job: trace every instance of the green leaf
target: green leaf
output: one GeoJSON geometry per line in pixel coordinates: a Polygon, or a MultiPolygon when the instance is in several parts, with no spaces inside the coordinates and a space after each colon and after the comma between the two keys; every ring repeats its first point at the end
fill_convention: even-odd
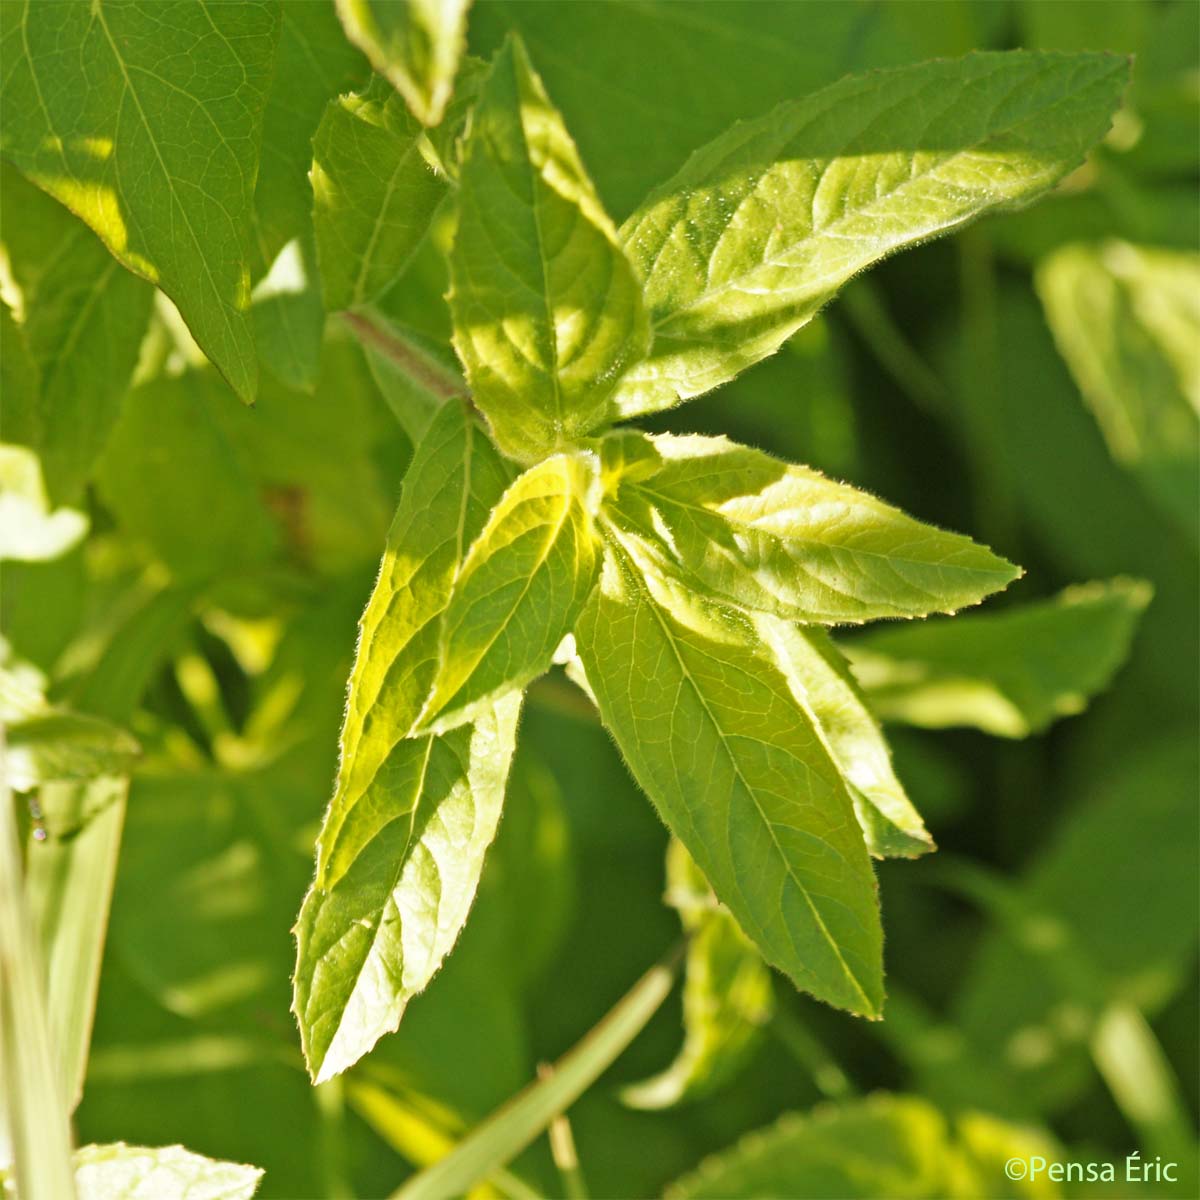
{"type": "Polygon", "coordinates": [[[769,660],[750,622],[736,611],[712,604],[656,571],[641,542],[626,533],[611,542],[598,585],[575,630],[580,654],[604,719],[637,780],[765,959],[820,999],[863,1015],[878,1016],[883,1003],[881,934],[875,885],[864,841],[839,772],[784,677],[769,660]]]}
{"type": "Polygon", "coordinates": [[[550,667],[556,647],[570,631],[591,590],[600,562],[590,511],[593,473],[587,457],[557,455],[524,472],[503,495],[460,566],[441,624],[437,672],[419,726],[444,729],[469,717],[474,704],[527,683],[550,667]]]}
{"type": "Polygon", "coordinates": [[[654,1077],[622,1089],[621,1099],[633,1108],[658,1109],[709,1094],[735,1074],[757,1047],[761,1028],[771,1016],[773,1001],[770,974],[759,955],[725,908],[720,907],[708,884],[680,842],[672,838],[667,851],[667,901],[678,909],[688,939],[683,997],[684,1045],[671,1065],[654,1077]]]}
{"type": "MultiPolygon", "coordinates": [[[[18,560],[38,562],[56,559],[77,544],[87,531],[89,523],[85,514],[69,507],[51,508],[44,487],[40,460],[34,453],[22,446],[0,444],[0,560],[18,560]]],[[[6,352],[17,350],[15,358],[28,382],[28,360],[17,349],[20,343],[10,336],[5,341],[6,352]]],[[[7,372],[6,382],[13,377],[7,372]]]]}
{"type": "Polygon", "coordinates": [[[316,237],[326,307],[331,311],[358,307],[379,297],[397,279],[427,233],[436,208],[447,191],[447,183],[426,163],[423,129],[406,110],[400,97],[377,76],[361,94],[343,95],[329,104],[313,139],[312,180],[316,237]]]}
{"type": "Polygon", "coordinates": [[[52,504],[76,501],[118,415],[120,399],[129,383],[149,317],[153,289],[121,268],[86,226],[6,164],[0,168],[0,204],[10,216],[4,223],[3,242],[14,284],[19,288],[23,334],[40,375],[38,385],[25,384],[16,395],[6,390],[5,438],[32,447],[41,457],[47,493],[52,504]]]}
{"type": "Polygon", "coordinates": [[[279,27],[279,6],[260,2],[178,7],[166,22],[157,3],[118,4],[99,0],[89,5],[4,4],[1,49],[5,122],[2,152],[31,179],[87,222],[124,266],[157,284],[175,302],[197,341],[243,399],[254,399],[256,372],[254,345],[246,310],[249,304],[248,243],[263,105],[270,82],[279,27]]]}
{"type": "Polygon", "coordinates": [[[467,726],[442,736],[402,739],[378,730],[373,737],[387,745],[371,788],[355,796],[339,785],[320,840],[316,880],[304,903],[297,926],[298,951],[294,1002],[308,1068],[315,1082],[331,1078],[361,1058],[381,1036],[396,1029],[408,1000],[424,989],[457,939],[475,894],[486,850],[496,831],[514,742],[521,696],[513,692],[467,726]]]}
{"type": "Polygon", "coordinates": [[[667,1200],[698,1200],[732,1196],[754,1200],[785,1196],[818,1196],[832,1200],[870,1200],[882,1196],[927,1200],[970,1200],[982,1196],[1014,1196],[1052,1200],[1063,1193],[1047,1175],[1016,1182],[1004,1173],[1004,1162],[1018,1159],[1027,1171],[1034,1156],[1050,1162],[1065,1162],[1069,1157],[1037,1130],[1012,1125],[985,1114],[969,1113],[959,1119],[954,1130],[938,1110],[921,1097],[879,1093],[864,1100],[818,1108],[806,1115],[788,1113],[773,1125],[746,1137],[740,1145],[708,1160],[666,1190],[667,1200]]]}
{"type": "Polygon", "coordinates": [[[48,707],[42,711],[6,725],[7,749],[5,769],[9,786],[18,791],[25,791],[44,783],[63,781],[83,781],[100,776],[125,775],[139,754],[138,743],[124,731],[99,718],[48,707]]]}
{"type": "Polygon", "coordinates": [[[459,60],[465,45],[466,16],[471,0],[409,0],[401,5],[383,0],[335,0],[347,37],[367,54],[374,68],[385,76],[402,95],[415,116],[425,125],[438,125],[450,97],[459,60]]]}
{"type": "Polygon", "coordinates": [[[788,102],[758,120],[741,123],[701,149],[622,226],[620,238],[644,278],[654,334],[653,354],[620,383],[613,404],[624,416],[659,410],[718,386],[774,351],[857,273],[892,252],[952,230],[988,209],[1026,203],[1061,179],[1105,133],[1128,75],[1128,62],[1111,54],[985,53],[845,79],[802,100],[788,102]]]}
{"type": "Polygon", "coordinates": [[[571,140],[518,40],[512,38],[498,54],[473,113],[459,195],[459,222],[451,259],[452,286],[450,296],[456,344],[476,401],[487,416],[502,450],[525,462],[565,446],[608,418],[607,400],[618,377],[646,351],[648,331],[639,282],[624,255],[571,140]]]}
{"type": "Polygon", "coordinates": [[[755,617],[756,626],[788,680],[794,694],[818,730],[831,757],[841,771],[870,851],[876,857],[915,857],[934,849],[933,842],[894,772],[888,745],[846,662],[824,630],[793,625],[764,614],[755,617]]]}
{"type": "Polygon", "coordinates": [[[181,1146],[147,1147],[115,1143],[81,1147],[74,1155],[75,1183],[78,1200],[133,1200],[153,1196],[157,1200],[251,1200],[264,1173],[256,1167],[211,1159],[187,1150],[181,1146]]]}
{"type": "Polygon", "coordinates": [[[997,613],[978,614],[899,629],[879,629],[840,644],[880,717],[926,728],[972,726],[997,736],[1020,738],[1042,731],[1058,718],[1082,712],[1091,698],[1107,687],[1126,658],[1141,615],[1150,601],[1152,589],[1144,582],[1119,579],[1069,588],[1054,598],[997,613]]]}
{"type": "MultiPolygon", "coordinates": [[[[1007,586],[1021,571],[970,539],[921,523],[862,491],[721,438],[659,436],[640,452],[659,456],[660,465],[643,463],[627,483],[616,477],[616,518],[648,540],[693,586],[734,604],[801,621],[834,624],[955,611],[1007,586]]],[[[628,454],[629,436],[621,438],[628,454]]]]}
{"type": "Polygon", "coordinates": [[[1054,338],[1099,426],[1115,460],[1134,472],[1153,500],[1194,539],[1200,538],[1200,297],[1200,256],[1141,248],[1117,241],[1096,246],[1070,245],[1055,252],[1037,268],[1036,283],[1054,338]]]}
{"type": "Polygon", "coordinates": [[[253,290],[251,311],[257,348],[261,361],[279,381],[298,390],[312,391],[319,377],[321,352],[325,321],[315,249],[311,237],[297,238],[284,245],[266,273],[253,290]]]}

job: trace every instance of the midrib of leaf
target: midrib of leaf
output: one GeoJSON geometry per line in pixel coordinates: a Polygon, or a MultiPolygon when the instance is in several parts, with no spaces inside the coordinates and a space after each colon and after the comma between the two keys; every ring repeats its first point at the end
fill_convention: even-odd
{"type": "MultiPolygon", "coordinates": [[[[125,86],[122,93],[122,105],[127,92],[132,99],[161,172],[174,207],[179,213],[204,267],[204,273],[212,292],[216,297],[227,334],[233,338],[233,329],[227,318],[228,305],[212,275],[208,256],[204,251],[188,216],[186,208],[181,201],[154,134],[125,64],[103,14],[103,0],[91,0],[91,10],[98,21],[121,73],[125,86]]],[[[195,108],[203,112],[225,149],[230,149],[224,135],[203,104],[195,104],[195,108]]],[[[113,177],[115,185],[125,199],[120,171],[114,166],[113,177]]],[[[114,128],[120,128],[120,109],[119,108],[114,128]]],[[[211,16],[201,3],[206,19],[212,24],[211,16]]],[[[236,155],[232,155],[240,175],[241,168],[236,155]]],[[[159,80],[168,86],[181,91],[165,80],[159,80]]],[[[31,75],[34,69],[30,59],[31,75]]]]}
{"type": "MultiPolygon", "coordinates": [[[[697,307],[731,291],[741,291],[764,268],[793,266],[786,259],[808,242],[839,238],[839,228],[851,220],[868,216],[880,206],[902,197],[906,190],[932,176],[936,178],[941,168],[957,158],[969,155],[1030,120],[1030,115],[1026,114],[1010,124],[993,130],[983,140],[968,147],[955,150],[935,159],[927,169],[904,180],[863,207],[841,215],[834,221],[818,229],[815,221],[804,236],[786,246],[770,259],[759,263],[713,289],[709,288],[654,320],[654,329],[658,331],[697,307]]],[[[742,205],[755,196],[764,176],[777,164],[771,162],[757,177],[739,202],[724,231],[707,256],[706,274],[711,271],[711,264],[742,205]]],[[[806,277],[803,283],[806,292],[815,291],[820,284],[829,281],[840,284],[846,276],[843,269],[817,278],[806,277]]],[[[967,216],[948,225],[934,225],[914,237],[906,235],[903,240],[905,244],[971,221],[975,217],[967,216]]],[[[903,98],[845,140],[861,137],[876,121],[881,121],[913,99],[911,95],[903,98]]],[[[1067,100],[1074,89],[1068,86],[1066,96],[1038,111],[1037,116],[1041,121],[1067,100]]],[[[1014,94],[1029,84],[1027,80],[1012,88],[992,106],[993,113],[1014,94]]],[[[646,276],[651,274],[668,241],[664,239],[646,276]]],[[[833,156],[822,166],[822,176],[838,158],[833,156]]],[[[990,76],[981,76],[971,82],[974,87],[990,76]]],[[[998,64],[989,74],[994,76],[1004,68],[998,64]]],[[[812,191],[815,200],[820,184],[820,180],[812,191]]],[[[801,131],[792,135],[789,141],[801,135],[801,131]]],[[[819,120],[823,114],[817,114],[812,120],[819,120]]]]}
{"type": "MultiPolygon", "coordinates": [[[[773,825],[759,803],[755,790],[744,777],[736,756],[728,744],[721,725],[713,713],[701,689],[693,679],[684,662],[669,628],[659,612],[656,603],[641,581],[634,557],[624,544],[619,529],[606,521],[606,527],[612,536],[610,542],[625,559],[626,569],[623,573],[641,593],[645,605],[652,613],[670,647],[682,677],[696,696],[738,781],[752,801],[784,866],[786,874],[800,891],[822,935],[832,950],[846,977],[856,989],[866,1012],[873,1012],[875,1007],[857,977],[844,958],[836,941],[829,932],[806,886],[793,871],[787,856],[778,842],[773,825]]],[[[731,875],[748,913],[752,911],[736,871],[732,871],[731,875]]],[[[803,961],[790,926],[785,920],[783,924],[798,961],[803,961]]]]}
{"type": "Polygon", "coordinates": [[[360,261],[360,266],[354,289],[354,301],[361,304],[368,268],[383,225],[383,216],[387,209],[395,189],[397,179],[408,163],[412,154],[417,152],[418,138],[414,138],[398,161],[390,174],[386,191],[373,221],[371,233],[360,261]]]}
{"type": "MultiPolygon", "coordinates": [[[[659,499],[663,506],[680,508],[704,514],[707,518],[727,521],[733,527],[749,530],[769,540],[787,555],[787,543],[792,542],[829,552],[881,560],[885,564],[897,563],[920,568],[941,567],[989,577],[1002,577],[1007,573],[1001,570],[988,570],[978,567],[965,567],[945,563],[937,563],[882,551],[835,545],[809,537],[790,534],[786,537],[752,522],[733,521],[723,513],[665,494],[643,484],[629,484],[631,488],[659,499]]],[[[912,584],[927,595],[936,599],[937,594],[912,584]]],[[[854,598],[853,593],[842,590],[839,594],[854,598]]],[[[822,581],[825,586],[837,591],[833,586],[822,581]]],[[[788,511],[780,508],[774,515],[788,511]]]]}

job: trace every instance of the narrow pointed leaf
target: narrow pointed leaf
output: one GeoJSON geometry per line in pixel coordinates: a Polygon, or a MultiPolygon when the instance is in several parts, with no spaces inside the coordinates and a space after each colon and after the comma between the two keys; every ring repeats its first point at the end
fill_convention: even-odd
{"type": "Polygon", "coordinates": [[[758,1045],[762,1026],[770,1018],[773,1002],[770,974],[753,944],[747,939],[726,909],[719,905],[708,884],[680,841],[672,838],[667,851],[667,902],[678,909],[688,939],[683,996],[684,1043],[674,1061],[659,1075],[622,1089],[621,1099],[634,1108],[659,1109],[709,1094],[735,1074],[758,1045]]]}
{"type": "Polygon", "coordinates": [[[211,1159],[178,1146],[149,1147],[115,1144],[82,1146],[74,1155],[75,1184],[78,1200],[135,1200],[153,1196],[157,1200],[251,1200],[264,1172],[257,1167],[211,1159]]]}
{"type": "Polygon", "coordinates": [[[1200,531],[1200,255],[1139,248],[1119,241],[1095,247],[1074,245],[1059,249],[1038,267],[1037,286],[1054,338],[1099,426],[1114,458],[1137,476],[1153,500],[1196,540],[1200,531]]]}
{"type": "Polygon", "coordinates": [[[959,227],[986,210],[1026,203],[1061,179],[1105,133],[1128,76],[1127,61],[1111,54],[986,53],[849,77],[804,99],[785,103],[760,119],[738,124],[700,150],[623,225],[620,237],[644,279],[654,331],[653,354],[622,381],[614,401],[624,415],[659,410],[718,386],[775,350],[858,272],[891,253],[959,227]]]}
{"type": "Polygon", "coordinates": [[[877,630],[840,644],[874,709],[883,719],[929,728],[970,726],[998,736],[1021,738],[1041,731],[1058,718],[1082,712],[1090,699],[1108,685],[1126,658],[1141,615],[1153,593],[1145,582],[1120,579],[1068,588],[1055,598],[992,614],[978,614],[899,629],[877,630]]]}
{"type": "Polygon", "coordinates": [[[639,281],[625,256],[560,117],[551,104],[519,41],[512,39],[499,51],[474,110],[461,178],[458,228],[451,258],[452,286],[450,297],[457,347],[478,405],[488,417],[501,448],[525,462],[562,447],[606,420],[608,396],[620,374],[645,352],[648,334],[639,281]]]}
{"type": "Polygon", "coordinates": [[[426,234],[435,211],[448,187],[426,162],[422,150],[423,129],[406,110],[402,99],[382,80],[376,77],[362,93],[341,96],[329,104],[314,137],[312,173],[315,229],[325,304],[330,311],[358,307],[379,297],[398,278],[426,234]]]}
{"type": "Polygon", "coordinates": [[[520,694],[510,694],[469,725],[440,736],[391,740],[371,791],[355,800],[338,788],[323,831],[316,879],[304,903],[297,926],[298,957],[294,983],[294,1004],[308,1068],[316,1083],[332,1077],[356,1062],[381,1036],[396,1029],[409,998],[423,990],[455,943],[473,901],[486,851],[496,831],[515,739],[520,694]]]}
{"type": "Polygon", "coordinates": [[[366,53],[375,69],[387,78],[407,102],[414,115],[425,125],[438,125],[451,95],[456,71],[465,46],[466,19],[471,0],[407,0],[403,4],[389,0],[335,0],[347,37],[366,53]]]}
{"type": "Polygon", "coordinates": [[[598,585],[576,628],[579,651],[603,717],[636,778],[738,922],[768,961],[820,999],[863,1015],[878,1016],[883,1002],[881,933],[875,885],[866,848],[842,779],[813,725],[766,654],[749,621],[734,610],[709,603],[656,572],[635,538],[624,535],[611,543],[598,585]]]}
{"type": "Polygon", "coordinates": [[[1020,574],[1019,569],[969,539],[917,521],[866,493],[721,438],[660,436],[652,440],[662,464],[621,486],[616,502],[620,519],[654,542],[695,587],[738,605],[812,623],[836,624],[955,611],[1001,589],[1020,574]]]}
{"type": "Polygon", "coordinates": [[[934,849],[933,842],[893,770],[890,752],[878,723],[868,706],[846,662],[823,629],[794,625],[763,613],[753,618],[760,635],[773,652],[796,697],[815,723],[831,756],[841,770],[869,849],[875,857],[914,857],[934,849]]]}
{"type": "Polygon", "coordinates": [[[556,648],[570,630],[593,586],[599,559],[589,506],[593,470],[585,457],[560,455],[548,459],[521,475],[502,496],[461,566],[442,620],[438,672],[420,724],[447,727],[464,719],[481,699],[524,685],[549,668],[556,648]]]}
{"type": "Polygon", "coordinates": [[[257,363],[248,315],[250,280],[248,233],[251,221],[262,114],[279,33],[279,5],[262,2],[171,6],[167,20],[161,3],[96,1],[89,4],[3,4],[0,31],[0,70],[5,121],[2,152],[31,179],[87,222],[124,266],[155,283],[174,301],[196,340],[244,400],[254,399],[257,363]]]}

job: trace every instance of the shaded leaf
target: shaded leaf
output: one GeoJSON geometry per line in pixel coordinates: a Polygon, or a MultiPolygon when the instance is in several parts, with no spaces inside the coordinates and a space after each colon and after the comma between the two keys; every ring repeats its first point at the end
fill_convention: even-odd
{"type": "Polygon", "coordinates": [[[382,80],[375,77],[362,93],[341,96],[328,105],[313,140],[312,180],[315,227],[325,305],[330,311],[358,307],[379,297],[397,279],[425,236],[448,186],[426,162],[423,130],[405,108],[402,99],[382,80]]]}
{"type": "Polygon", "coordinates": [[[1200,338],[1200,256],[1110,242],[1095,248],[1076,244],[1058,250],[1037,268],[1037,285],[1055,340],[1098,423],[1114,458],[1135,473],[1157,504],[1195,538],[1200,536],[1200,338]]]}
{"type": "Polygon", "coordinates": [[[1041,731],[1057,719],[1082,712],[1091,698],[1107,686],[1126,659],[1137,624],[1153,593],[1143,582],[1120,579],[1069,588],[1052,599],[994,613],[983,613],[899,629],[880,629],[840,643],[876,712],[885,719],[925,727],[973,726],[1000,737],[1024,737],[1041,731]]]}
{"type": "Polygon", "coordinates": [[[620,382],[613,404],[625,416],[662,409],[716,387],[775,350],[859,271],[897,250],[951,230],[990,208],[1025,203],[1061,179],[1105,133],[1128,75],[1126,60],[1108,54],[984,53],[850,78],[733,128],[701,149],[622,226],[620,237],[644,278],[654,334],[653,354],[620,382]]]}
{"type": "Polygon", "coordinates": [[[376,70],[383,74],[402,95],[415,116],[425,125],[438,125],[450,97],[459,60],[465,44],[466,16],[471,0],[412,0],[399,4],[381,0],[335,0],[347,37],[367,54],[376,70]]]}
{"type": "Polygon", "coordinates": [[[2,33],[4,152],[26,175],[87,222],[124,266],[157,284],[175,302],[199,344],[244,400],[253,400],[256,383],[255,351],[246,311],[249,304],[248,240],[262,116],[279,30],[279,6],[260,2],[206,5],[98,2],[90,5],[4,5],[2,33]]]}
{"type": "Polygon", "coordinates": [[[325,318],[314,249],[310,238],[296,238],[286,244],[253,290],[251,311],[257,348],[261,361],[279,381],[298,390],[311,391],[318,380],[325,318]]]}
{"type": "MultiPolygon", "coordinates": [[[[1020,570],[968,538],[919,522],[864,492],[722,438],[663,436],[646,443],[634,475],[624,466],[615,479],[617,518],[648,539],[694,587],[737,605],[803,621],[832,624],[955,611],[1001,589],[1020,574],[1020,570]]],[[[622,443],[630,454],[627,434],[622,443]]]]}
{"type": "Polygon", "coordinates": [[[518,40],[512,39],[498,53],[475,108],[461,178],[459,221],[451,258],[452,285],[450,300],[458,352],[463,361],[476,403],[488,417],[501,448],[525,462],[564,446],[606,420],[608,396],[619,375],[645,352],[648,334],[638,280],[624,255],[569,136],[518,40]]]}
{"type": "Polygon", "coordinates": [[[667,854],[667,901],[678,909],[688,938],[683,996],[684,1044],[673,1062],[660,1074],[622,1089],[621,1099],[633,1108],[657,1109],[710,1094],[738,1071],[757,1047],[761,1028],[770,1017],[773,1006],[770,974],[760,956],[726,910],[720,907],[708,884],[678,839],[671,839],[667,854]]]}
{"type": "Polygon", "coordinates": [[[599,584],[576,628],[579,651],[602,714],[635,777],[764,958],[818,998],[863,1015],[878,1016],[883,1001],[881,939],[875,882],[849,795],[814,726],[796,701],[783,675],[769,662],[749,620],[736,612],[708,602],[657,573],[636,539],[624,534],[610,545],[599,584]]]}

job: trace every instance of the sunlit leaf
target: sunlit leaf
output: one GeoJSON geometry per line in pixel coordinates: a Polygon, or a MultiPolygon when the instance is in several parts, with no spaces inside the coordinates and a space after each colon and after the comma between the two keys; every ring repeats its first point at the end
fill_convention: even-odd
{"type": "Polygon", "coordinates": [[[862,1015],[877,1016],[883,1006],[881,935],[874,879],[849,794],[813,723],[795,699],[783,674],[772,665],[747,617],[702,599],[657,572],[636,538],[624,534],[610,545],[599,584],[576,629],[579,650],[602,714],[635,777],[764,958],[817,997],[862,1015]]]}
{"type": "Polygon", "coordinates": [[[954,229],[985,210],[1025,203],[1064,177],[1105,132],[1128,75],[1127,61],[1115,55],[1010,52],[939,61],[847,79],[734,128],[701,149],[622,226],[621,239],[644,278],[654,334],[653,355],[626,375],[613,401],[625,415],[662,409],[716,387],[775,350],[860,270],[898,250],[954,229]]]}
{"type": "Polygon", "coordinates": [[[251,1200],[264,1173],[256,1167],[210,1159],[177,1146],[152,1148],[116,1143],[81,1147],[74,1155],[75,1183],[78,1200],[135,1200],[152,1196],[159,1200],[251,1200]]]}
{"type": "Polygon", "coordinates": [[[458,226],[451,258],[452,286],[450,297],[456,344],[477,404],[488,417],[501,448],[523,461],[554,451],[604,421],[608,396],[620,374],[646,351],[648,332],[638,281],[622,250],[569,136],[518,40],[513,39],[497,54],[474,111],[461,178],[458,226]]]}
{"type": "Polygon", "coordinates": [[[31,179],[85,220],[123,265],[155,283],[174,300],[197,341],[243,399],[254,399],[257,363],[249,321],[249,238],[262,112],[271,77],[280,21],[277,4],[172,5],[167,20],[160,3],[98,1],[88,5],[5,4],[2,9],[3,153],[31,179]]]}
{"type": "Polygon", "coordinates": [[[973,726],[1000,737],[1024,737],[1040,731],[1057,719],[1082,712],[1091,698],[1107,687],[1126,658],[1140,617],[1152,597],[1152,589],[1143,582],[1120,579],[1070,588],[1054,598],[995,613],[983,613],[911,627],[876,630],[840,643],[877,713],[885,719],[930,728],[973,726]]]}

